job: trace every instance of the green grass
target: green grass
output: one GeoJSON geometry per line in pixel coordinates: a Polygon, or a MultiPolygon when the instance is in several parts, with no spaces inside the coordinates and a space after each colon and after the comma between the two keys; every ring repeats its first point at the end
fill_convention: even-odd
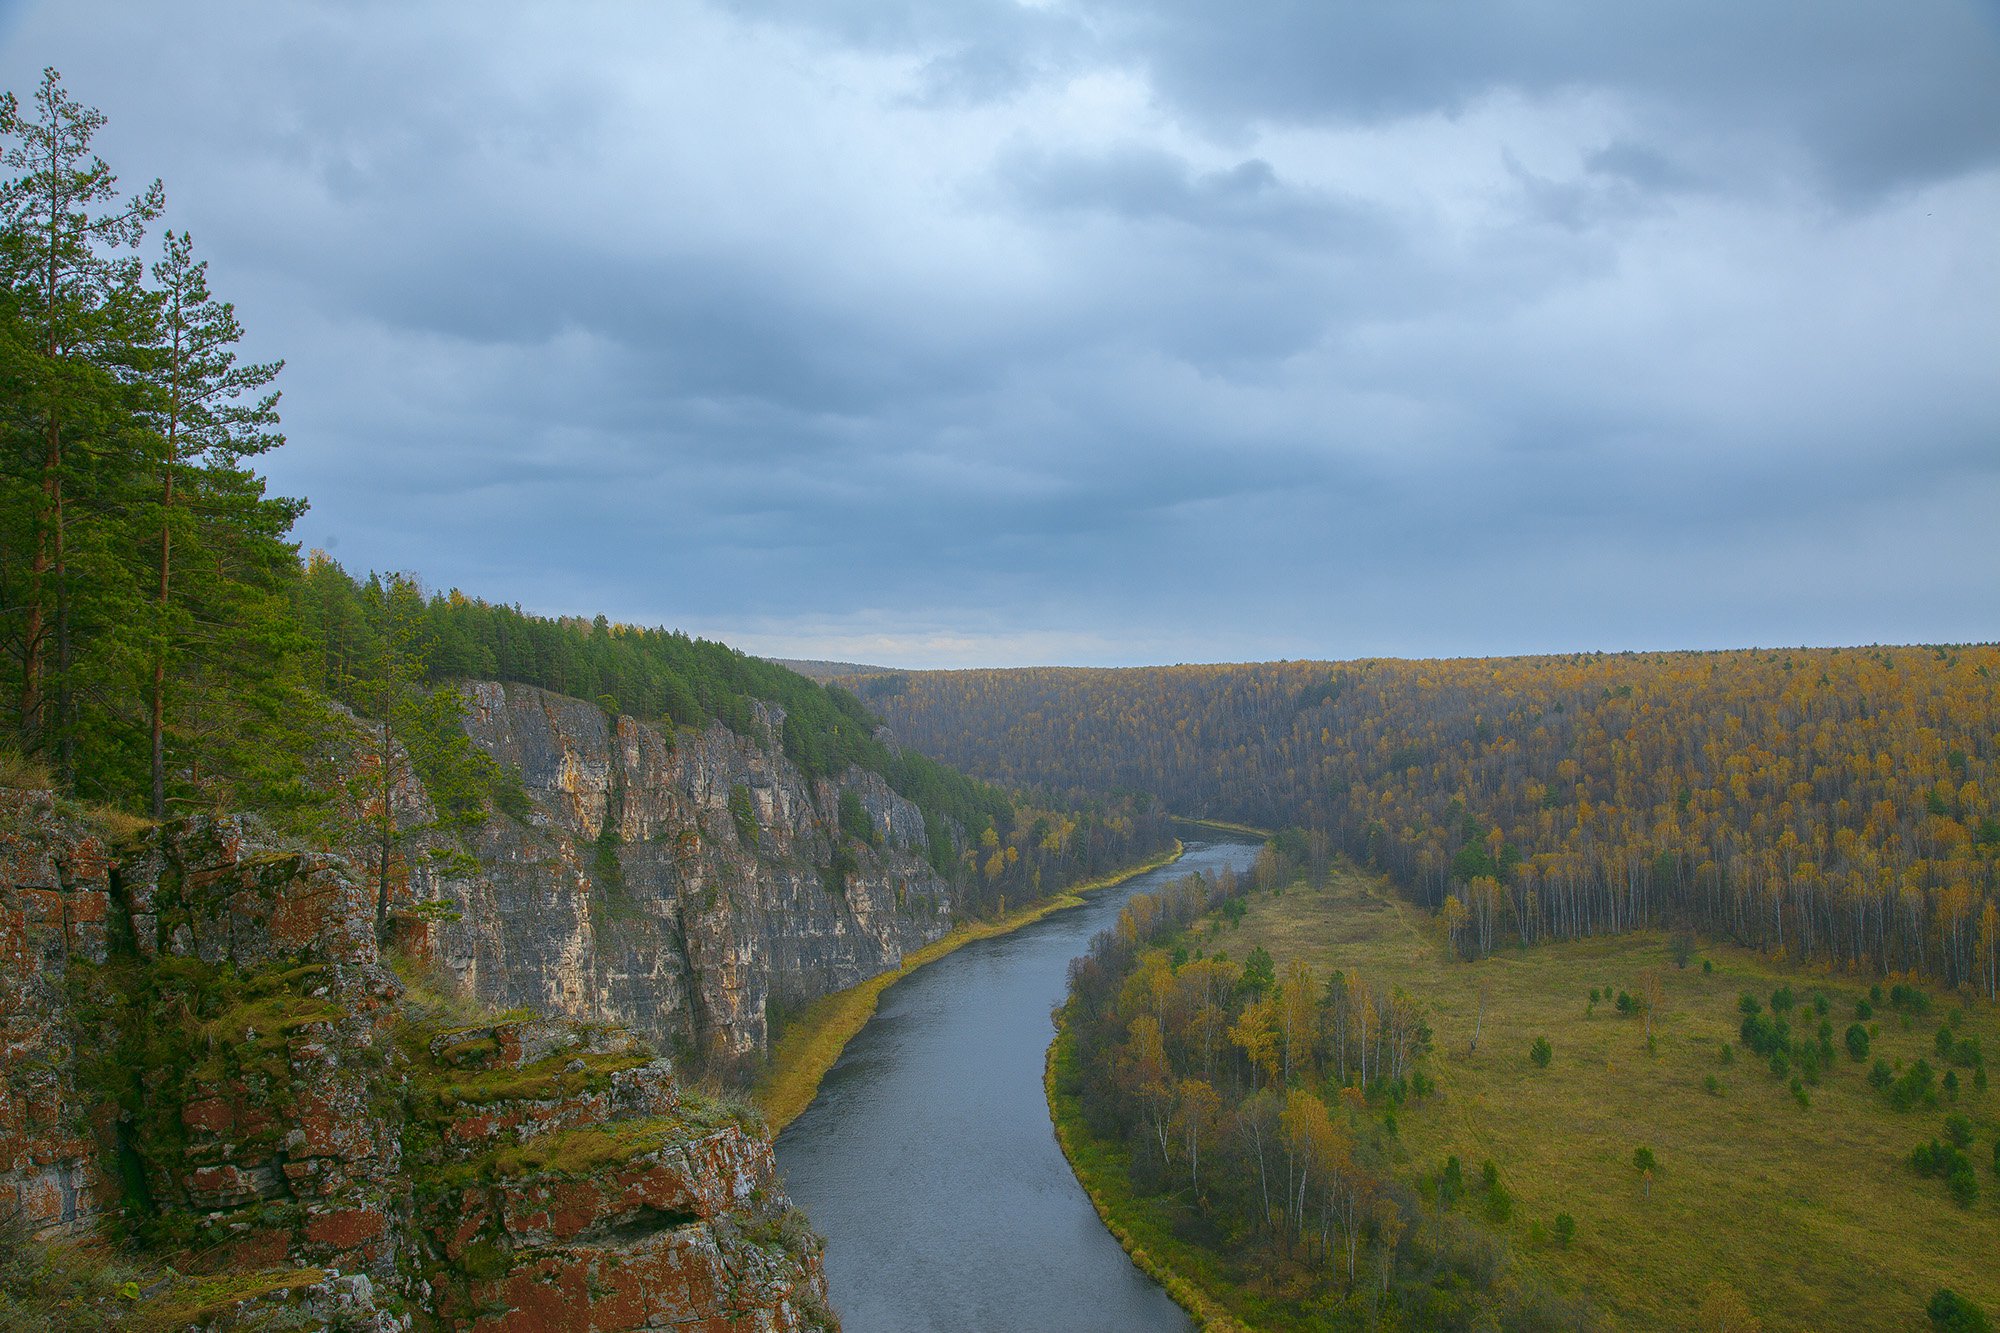
{"type": "MultiPolygon", "coordinates": [[[[1931,1293],[1945,1285],[2000,1313],[2000,1184],[1992,1160],[2000,1091],[1972,1092],[1970,1069],[1958,1102],[1898,1114],[1839,1044],[1871,979],[1806,972],[1725,944],[1703,943],[1687,969],[1676,968],[1664,936],[1641,933],[1504,951],[1478,964],[1455,961],[1430,916],[1393,897],[1377,878],[1339,869],[1327,888],[1254,895],[1245,922],[1212,941],[1239,958],[1261,943],[1279,963],[1302,957],[1323,981],[1336,968],[1409,992],[1426,1006],[1437,1049],[1428,1064],[1442,1094],[1398,1113],[1411,1171],[1430,1170],[1455,1153],[1472,1173],[1491,1158],[1516,1204],[1504,1232],[1522,1262],[1589,1301],[1622,1328],[1691,1328],[1705,1288],[1718,1279],[1740,1290],[1768,1329],[1904,1330],[1920,1325],[1931,1293]],[[1827,994],[1838,1056],[1803,1110],[1763,1062],[1737,1044],[1739,995],[1748,990],[1765,1003],[1780,984],[1798,993],[1794,1030],[1816,1032],[1813,993],[1827,994]],[[1956,1109],[1973,1119],[1980,1197],[1969,1210],[1952,1203],[1941,1181],[1921,1178],[1906,1164],[1911,1148],[1942,1134],[1945,1114],[1956,1109]],[[1644,1017],[1619,1016],[1612,999],[1621,988],[1636,994],[1647,968],[1663,977],[1665,1002],[1655,1021],[1655,1054],[1646,1049],[1644,1017]],[[1563,1211],[1576,1217],[1577,1237],[1568,1249],[1532,1237],[1563,1211]],[[1647,1198],[1632,1155],[1650,1146],[1659,1163],[1647,1198]],[[1549,1068],[1537,1069],[1528,1053],[1538,1035],[1554,1046],[1549,1068]],[[1486,1009],[1478,1050],[1469,1049],[1483,991],[1486,1009]],[[1591,1012],[1591,988],[1611,989],[1591,1012]],[[1722,1045],[1735,1047],[1733,1064],[1720,1063],[1722,1045]]],[[[1911,1021],[1877,1004],[1872,1052],[1901,1067],[1923,1056],[1941,1071],[1932,1040],[1958,1002],[1934,991],[1931,1013],[1911,1021]]],[[[2000,1021],[1991,1005],[1976,1004],[1962,1014],[1960,1030],[2000,1055],[2000,1021]]]]}
{"type": "Polygon", "coordinates": [[[0,1224],[0,1329],[60,1333],[177,1333],[255,1298],[313,1285],[329,1275],[315,1268],[273,1270],[251,1274],[183,1275],[144,1256],[123,1255],[99,1240],[36,1242],[12,1224],[0,1224]]]}
{"type": "MultiPolygon", "coordinates": [[[[605,1089],[616,1073],[646,1065],[654,1058],[642,1048],[620,1052],[588,1054],[567,1049],[528,1065],[464,1071],[440,1070],[432,1075],[426,1087],[443,1107],[489,1104],[509,1100],[549,1101],[605,1089]]],[[[466,1043],[470,1046],[489,1045],[493,1043],[466,1043]]]]}

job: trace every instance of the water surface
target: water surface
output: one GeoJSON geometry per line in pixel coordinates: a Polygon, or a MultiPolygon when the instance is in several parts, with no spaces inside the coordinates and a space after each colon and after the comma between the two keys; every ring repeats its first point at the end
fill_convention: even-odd
{"type": "Polygon", "coordinates": [[[1249,842],[1190,842],[1182,859],[1010,934],[969,944],[888,988],[874,1017],[831,1069],[812,1105],[779,1137],[776,1154],[790,1194],[826,1241],[830,1294],[848,1333],[936,1330],[1115,1333],[1189,1330],[1190,1322],[1159,1286],[1137,1269],[1102,1225],[1060,1151],[1049,1122],[1042,1084],[1044,1053],[1053,1035],[1051,1010],[1064,999],[1068,965],[1115,916],[1127,897],[1191,872],[1248,867],[1258,848],[1249,842]]]}

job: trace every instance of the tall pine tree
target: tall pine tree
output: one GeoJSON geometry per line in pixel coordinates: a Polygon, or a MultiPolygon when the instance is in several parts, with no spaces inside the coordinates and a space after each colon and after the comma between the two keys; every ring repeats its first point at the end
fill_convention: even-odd
{"type": "Polygon", "coordinates": [[[75,611],[67,511],[78,476],[98,461],[74,446],[106,432],[106,406],[140,289],[142,266],[137,258],[116,253],[139,245],[146,227],[164,208],[159,181],[133,197],[120,196],[115,175],[90,146],[106,117],[69,97],[56,70],[47,69],[26,116],[11,93],[0,97],[0,135],[10,140],[0,160],[11,176],[0,184],[0,280],[8,288],[17,326],[11,366],[20,394],[18,423],[39,455],[24,545],[32,554],[8,601],[11,635],[19,663],[19,728],[26,747],[52,756],[64,778],[74,779],[76,763],[75,611]]]}
{"type": "MultiPolygon", "coordinates": [[[[162,259],[153,265],[154,340],[144,364],[150,416],[157,439],[158,564],[149,695],[148,743],[151,812],[156,819],[166,814],[166,754],[169,666],[187,645],[194,623],[173,584],[176,531],[188,537],[199,523],[209,528],[232,515],[217,502],[242,488],[215,485],[228,472],[240,471],[240,461],[279,446],[276,390],[264,393],[284,363],[238,364],[236,348],[244,335],[231,304],[214,299],[207,284],[207,262],[194,260],[190,235],[168,230],[162,259]]],[[[219,563],[214,576],[229,577],[219,563]]]]}

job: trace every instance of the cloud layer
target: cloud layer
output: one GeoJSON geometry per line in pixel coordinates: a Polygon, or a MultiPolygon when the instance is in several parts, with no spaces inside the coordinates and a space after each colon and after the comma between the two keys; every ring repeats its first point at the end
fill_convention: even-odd
{"type": "Polygon", "coordinates": [[[2000,574],[2000,21],[1980,4],[1489,4],[918,3],[185,5],[159,10],[71,0],[20,6],[0,20],[0,76],[24,91],[46,63],[112,117],[103,150],[131,181],[157,175],[265,355],[284,355],[288,446],[271,460],[276,484],[314,500],[299,535],[357,567],[395,567],[534,609],[678,625],[758,651],[927,665],[1150,661],[1993,638],[2000,574]]]}

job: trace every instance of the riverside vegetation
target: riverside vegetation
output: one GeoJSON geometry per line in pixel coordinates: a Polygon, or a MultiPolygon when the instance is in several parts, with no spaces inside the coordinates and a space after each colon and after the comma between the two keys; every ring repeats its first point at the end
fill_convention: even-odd
{"type": "MultiPolygon", "coordinates": [[[[1925,1255],[1990,1252],[1995,1160],[1984,1065],[2000,983],[2000,807],[1994,803],[2000,646],[1976,644],[1328,664],[883,673],[847,679],[907,737],[974,773],[1061,790],[1146,789],[1184,814],[1272,828],[1315,884],[1343,852],[1427,941],[1469,966],[1434,975],[1358,955],[1417,999],[1505,970],[1540,1015],[1509,1068],[1541,1091],[1575,1076],[1577,1046],[1629,1080],[1687,1057],[1670,1014],[1683,971],[1657,967],[1662,939],[1747,984],[1722,998],[1710,1067],[1671,1097],[1632,1101],[1585,1087],[1574,1104],[1524,1097],[1466,1082],[1517,1141],[1432,1139],[1443,1155],[1411,1169],[1445,1173],[1447,1195],[1488,1161],[1509,1218],[1531,1193],[1539,1215],[1512,1225],[1517,1269],[1639,1325],[1840,1325],[1982,1327],[1995,1297],[1987,1272],[1925,1255]],[[1670,1226],[1546,1193],[1541,1180],[1602,1188],[1552,1167],[1567,1124],[1592,1125],[1604,1105],[1682,1117],[1670,1130],[1720,1166],[1714,1176],[1644,1140],[1604,1159],[1636,1192],[1633,1209],[1660,1202],[1678,1173],[1707,1208],[1670,1226]],[[1572,990],[1592,1016],[1635,1016],[1652,1045],[1640,1067],[1618,1061],[1557,1021],[1572,990]],[[1778,1097],[1776,1109],[1742,1099],[1748,1068],[1778,1097]],[[1568,958],[1603,960],[1592,980],[1564,973],[1568,958]],[[1750,1113],[1758,1128],[1713,1135],[1750,1113]],[[1786,1212],[1788,1190],[1814,1202],[1786,1212]],[[1735,1261],[1760,1254],[1763,1275],[1735,1261]]],[[[1325,934],[1277,931],[1263,952],[1325,970],[1348,967],[1334,922],[1314,922],[1325,934]]],[[[1129,1104],[1098,1123],[1114,1146],[1133,1121],[1129,1104]]],[[[1206,1243],[1225,1254],[1249,1235],[1223,1228],[1206,1243]]],[[[1482,1029],[1476,1003],[1469,1032],[1452,1035],[1468,1051],[1482,1029]]]]}
{"type": "Polygon", "coordinates": [[[1950,1000],[1909,982],[1877,983],[1778,963],[1736,946],[1651,933],[1503,949],[1484,961],[1464,961],[1443,919],[1402,900],[1379,876],[1336,862],[1305,872],[1266,862],[1255,893],[1227,883],[1138,910],[1080,966],[1051,1071],[1052,1106],[1080,1176],[1131,1243],[1231,1316],[1255,1327],[1568,1327],[1576,1318],[1634,1328],[1907,1329],[1937,1311],[1938,1327],[1976,1327],[2000,1297],[1990,1262],[2000,1239],[2000,1114],[1984,1070],[2000,1026],[1990,1006],[1950,1000]],[[1265,1195],[1279,1173],[1301,1201],[1329,1200],[1300,1236],[1300,1212],[1265,1195]],[[1378,1042],[1378,1069],[1361,1075],[1356,1017],[1378,1042]],[[1419,1035],[1400,1070],[1393,1055],[1398,1024],[1419,1035]],[[1344,1271],[1347,1245],[1359,1253],[1358,1281],[1344,1271]]]}

